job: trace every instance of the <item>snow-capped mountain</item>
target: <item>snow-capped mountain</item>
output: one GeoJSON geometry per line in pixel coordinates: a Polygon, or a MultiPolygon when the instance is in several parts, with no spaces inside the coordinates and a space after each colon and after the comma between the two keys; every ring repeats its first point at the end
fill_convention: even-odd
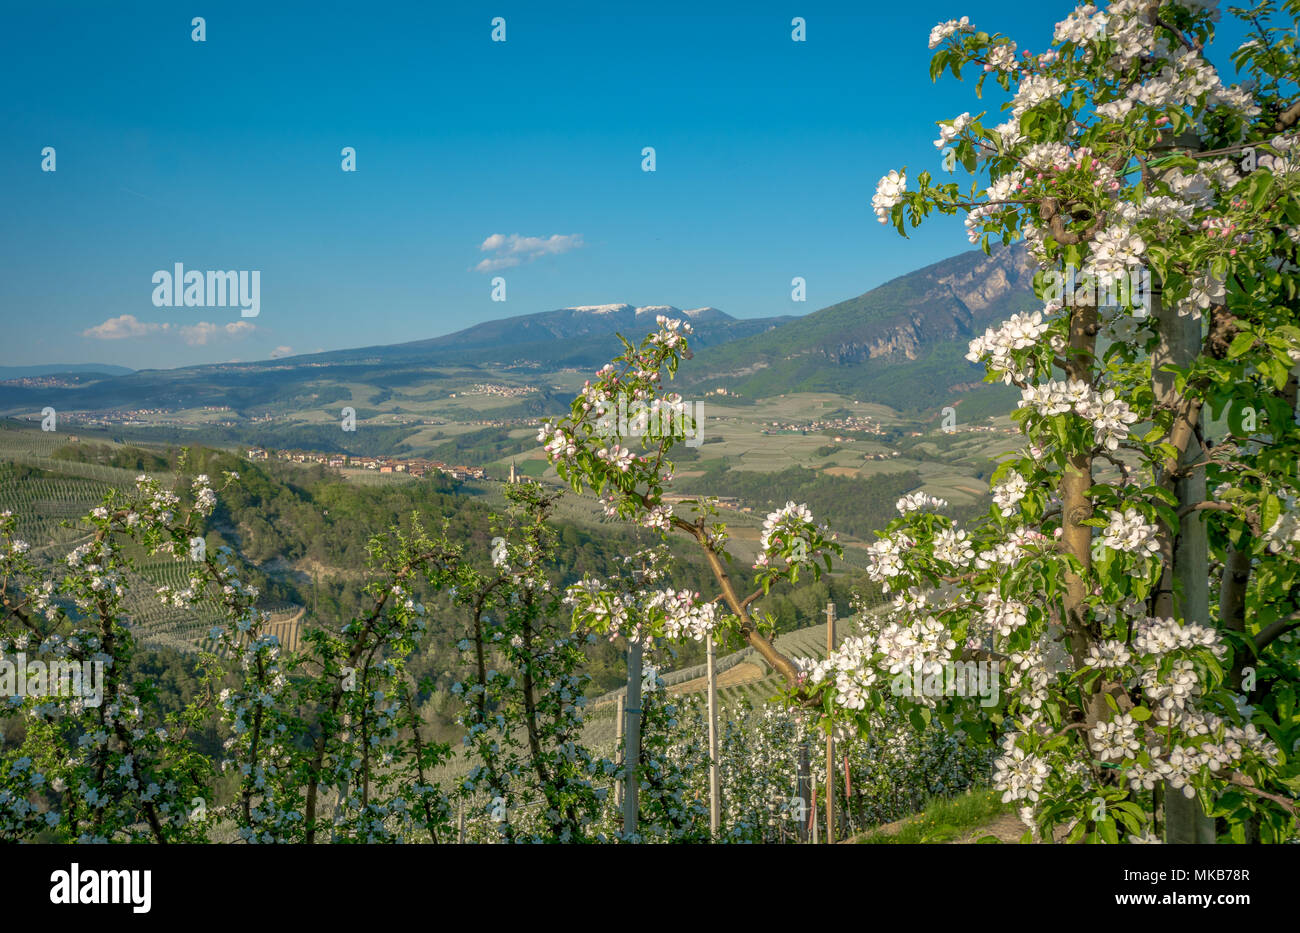
{"type": "Polygon", "coordinates": [[[761,332],[788,318],[739,320],[716,308],[706,307],[685,310],[666,305],[637,306],[625,303],[607,304],[575,306],[484,322],[448,335],[384,348],[388,353],[417,354],[440,358],[452,354],[460,356],[474,350],[473,356],[483,359],[486,352],[493,359],[503,358],[554,359],[556,354],[583,354],[593,341],[600,346],[599,353],[605,353],[618,342],[608,340],[616,331],[637,342],[655,328],[655,318],[661,315],[690,321],[696,331],[694,343],[701,346],[716,344],[761,332]]]}

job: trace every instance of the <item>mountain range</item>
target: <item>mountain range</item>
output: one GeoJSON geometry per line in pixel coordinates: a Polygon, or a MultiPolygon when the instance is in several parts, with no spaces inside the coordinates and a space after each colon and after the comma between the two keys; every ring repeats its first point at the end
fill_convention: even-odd
{"type": "Polygon", "coordinates": [[[978,250],[961,254],[899,277],[857,297],[823,308],[769,331],[703,351],[692,364],[688,378],[697,383],[719,383],[753,398],[802,391],[834,391],[911,412],[945,403],[977,387],[986,395],[1006,393],[981,384],[984,369],[964,359],[970,339],[1018,312],[1041,306],[1031,291],[1035,267],[1022,247],[1003,248],[986,255],[978,250]]]}
{"type": "Polygon", "coordinates": [[[991,387],[979,386],[983,370],[963,359],[969,340],[990,325],[1037,304],[1031,295],[1032,265],[1022,248],[966,252],[899,277],[861,295],[799,317],[739,319],[711,306],[683,311],[673,307],[620,304],[571,307],[489,321],[447,335],[406,343],[341,350],[264,361],[109,374],[92,384],[60,389],[0,385],[0,410],[19,411],[51,405],[61,409],[168,408],[226,405],[246,415],[271,404],[324,405],[351,397],[344,383],[364,383],[383,388],[413,387],[442,375],[433,367],[513,366],[519,372],[597,367],[619,351],[617,332],[635,341],[654,328],[657,314],[690,319],[697,358],[678,375],[685,386],[722,385],[747,397],[759,397],[803,391],[833,391],[915,412],[961,398],[977,387],[986,399],[991,387]]]}
{"type": "Polygon", "coordinates": [[[127,367],[97,363],[87,363],[83,364],[54,364],[15,366],[0,366],[0,380],[7,380],[25,378],[34,378],[53,375],[80,374],[125,375],[135,371],[127,367]]]}
{"type": "Polygon", "coordinates": [[[689,319],[695,328],[694,345],[713,346],[760,333],[794,320],[794,316],[738,319],[714,307],[683,310],[670,306],[634,306],[627,303],[571,307],[489,321],[440,337],[398,344],[327,352],[292,358],[304,362],[341,362],[376,359],[397,362],[415,361],[440,365],[473,365],[527,361],[542,367],[593,366],[609,360],[609,348],[619,346],[613,336],[620,332],[630,338],[655,329],[655,318],[659,315],[689,319]]]}

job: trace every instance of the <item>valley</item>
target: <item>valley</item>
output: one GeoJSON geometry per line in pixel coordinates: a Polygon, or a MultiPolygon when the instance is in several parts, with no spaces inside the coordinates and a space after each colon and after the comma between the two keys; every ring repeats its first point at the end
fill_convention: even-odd
{"type": "MultiPolygon", "coordinates": [[[[271,499],[243,503],[210,531],[214,543],[231,541],[245,553],[264,582],[266,607],[296,640],[301,625],[338,625],[348,607],[337,601],[346,581],[357,579],[359,543],[401,514],[382,502],[436,502],[441,515],[483,514],[503,507],[511,473],[557,488],[560,483],[538,440],[539,425],[566,410],[599,364],[617,351],[619,331],[632,340],[660,315],[680,315],[699,332],[692,335],[697,357],[684,364],[674,383],[694,408],[700,443],[673,451],[676,479],[665,500],[685,512],[684,499],[715,495],[730,528],[737,560],[754,560],[764,515],[791,500],[805,502],[829,522],[845,546],[844,558],[831,576],[796,604],[779,587],[758,607],[769,611],[782,631],[811,623],[828,597],[846,611],[850,589],[862,588],[867,546],[894,515],[894,500],[919,488],[948,501],[958,518],[983,512],[996,457],[1016,446],[1003,389],[948,375],[951,392],[935,385],[930,370],[935,357],[955,356],[984,320],[1022,299],[1021,259],[1009,250],[992,258],[973,253],[908,275],[851,301],[797,319],[738,320],[712,308],[683,312],[662,306],[597,305],[515,317],[421,342],[239,364],[137,372],[85,372],[0,382],[0,462],[7,471],[0,506],[19,514],[20,528],[41,551],[52,554],[77,542],[77,532],[58,523],[82,515],[109,488],[129,488],[141,468],[173,463],[181,446],[236,465],[242,476],[264,473],[271,499]],[[323,546],[311,536],[326,532],[346,509],[362,523],[348,532],[355,551],[323,546]],[[877,384],[928,388],[910,404],[887,392],[886,403],[870,387],[877,384]],[[742,356],[765,364],[751,373],[727,374],[732,361],[742,356]],[[41,431],[42,411],[58,412],[54,431],[41,431]],[[810,382],[796,375],[811,365],[824,376],[810,382]],[[831,353],[828,335],[841,333],[841,349],[831,353]],[[947,421],[928,399],[952,406],[947,421]]],[[[133,614],[150,643],[188,652],[205,644],[214,613],[169,609],[149,598],[132,605],[133,614]]],[[[650,538],[612,523],[590,497],[563,496],[555,515],[575,543],[650,538]]],[[[141,563],[142,592],[181,583],[183,563],[141,563]]],[[[600,554],[557,569],[570,582],[583,570],[606,572],[600,554]]]]}

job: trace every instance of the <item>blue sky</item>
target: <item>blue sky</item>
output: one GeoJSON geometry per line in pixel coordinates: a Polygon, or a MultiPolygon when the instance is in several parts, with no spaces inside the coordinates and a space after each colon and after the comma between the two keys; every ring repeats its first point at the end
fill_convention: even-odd
{"type": "Polygon", "coordinates": [[[927,33],[936,22],[961,15],[1041,51],[1070,3],[781,3],[216,3],[188,3],[39,3],[5,11],[0,29],[0,180],[6,217],[0,229],[0,312],[6,325],[0,365],[100,361],[135,367],[167,367],[427,338],[490,319],[572,305],[620,302],[718,307],[738,317],[807,313],[967,247],[959,218],[934,221],[908,241],[876,222],[869,205],[877,178],[892,167],[939,170],[933,121],[982,108],[969,85],[928,79],[927,33]],[[243,323],[237,308],[155,308],[151,276],[177,262],[196,270],[260,270],[261,312],[243,323]],[[499,255],[479,247],[492,235],[551,238],[564,247],[494,273],[475,267],[499,255]],[[491,276],[506,278],[507,302],[491,302],[491,276]],[[807,303],[790,301],[793,276],[807,279],[807,303]],[[44,146],[56,147],[57,172],[39,171],[44,146]],[[191,41],[191,17],[206,17],[206,42],[191,41]],[[341,171],[342,147],[356,147],[357,172],[341,171]],[[641,171],[642,147],[656,147],[657,172],[641,171]],[[506,18],[506,43],[489,40],[495,15],[506,18]],[[795,15],[807,20],[807,42],[789,38],[795,15]]]}

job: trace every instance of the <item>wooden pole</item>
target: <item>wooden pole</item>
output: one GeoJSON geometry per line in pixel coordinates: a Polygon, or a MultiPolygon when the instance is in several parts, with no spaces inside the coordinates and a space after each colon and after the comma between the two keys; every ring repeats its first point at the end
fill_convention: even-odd
{"type": "MultiPolygon", "coordinates": [[[[1185,621],[1209,625],[1208,540],[1203,515],[1194,512],[1182,519],[1168,557],[1170,565],[1163,574],[1152,614],[1159,617],[1181,617],[1185,621]]],[[[1200,353],[1202,342],[1202,318],[1179,315],[1177,307],[1163,302],[1162,283],[1153,273],[1150,277],[1151,311],[1158,327],[1159,342],[1152,354],[1153,392],[1157,403],[1174,403],[1178,397],[1175,375],[1161,370],[1166,366],[1187,368],[1200,353]]],[[[1197,798],[1189,799],[1166,783],[1164,795],[1165,838],[1166,843],[1216,843],[1215,820],[1205,814],[1197,798]]],[[[1172,485],[1180,506],[1206,499],[1205,471],[1193,470],[1172,485]]],[[[1188,130],[1169,145],[1194,150],[1202,149],[1202,143],[1195,131],[1188,130]]],[[[1185,466],[1202,458],[1195,436],[1187,444],[1178,466],[1185,466]]]]}
{"type": "Polygon", "coordinates": [[[815,815],[810,784],[810,750],[806,737],[800,742],[797,769],[797,795],[801,803],[798,838],[800,842],[808,842],[810,834],[809,821],[810,816],[815,822],[815,815]]]}
{"type": "Polygon", "coordinates": [[[850,770],[850,763],[848,754],[842,754],[846,803],[843,820],[846,827],[846,832],[850,839],[856,831],[856,827],[853,815],[854,811],[853,804],[854,800],[850,770]]]}
{"type": "MultiPolygon", "coordinates": [[[[617,698],[616,725],[616,754],[624,754],[624,739],[625,693],[620,693],[617,698]]],[[[623,799],[624,781],[615,781],[615,805],[621,811],[623,799]]]]}
{"type": "Polygon", "coordinates": [[[815,780],[812,784],[812,788],[811,808],[809,814],[809,819],[811,826],[812,842],[813,846],[819,844],[819,828],[820,824],[817,818],[817,800],[818,790],[815,780]]]}
{"type": "Polygon", "coordinates": [[[463,800],[458,803],[457,822],[457,840],[458,844],[464,844],[466,839],[466,829],[464,809],[464,804],[463,800]]]}
{"type": "Polygon", "coordinates": [[[639,802],[639,783],[637,776],[640,749],[641,711],[642,647],[639,641],[628,640],[628,672],[625,743],[625,776],[623,806],[623,834],[630,838],[637,830],[639,802]]]}
{"type": "MultiPolygon", "coordinates": [[[[1157,606],[1157,614],[1169,613],[1186,621],[1209,625],[1208,538],[1202,513],[1192,513],[1182,519],[1172,552],[1172,568],[1167,569],[1160,586],[1172,592],[1160,594],[1164,603],[1157,606]]],[[[1156,287],[1152,298],[1154,315],[1158,322],[1160,341],[1153,355],[1154,388],[1157,402],[1175,397],[1174,376],[1159,369],[1164,365],[1188,367],[1198,354],[1201,346],[1201,323],[1199,318],[1178,315],[1177,308],[1166,305],[1156,287]]],[[[1216,843],[1214,818],[1206,816],[1197,798],[1187,799],[1179,789],[1167,788],[1165,796],[1166,843],[1216,843]]],[[[1180,504],[1200,502],[1207,498],[1204,470],[1193,470],[1174,483],[1174,491],[1180,504]]],[[[1203,455],[1193,437],[1182,455],[1180,467],[1198,461],[1203,455]]]]}
{"type": "Polygon", "coordinates": [[[720,815],[721,801],[718,736],[716,650],[712,635],[708,634],[706,638],[707,678],[708,682],[708,718],[710,809],[710,832],[712,837],[716,838],[720,831],[720,815]]]}
{"type": "MultiPolygon", "coordinates": [[[[827,733],[826,744],[826,770],[827,782],[826,805],[827,843],[832,845],[835,841],[834,790],[835,763],[833,731],[827,733]]],[[[835,650],[835,623],[836,619],[834,602],[828,602],[826,607],[827,629],[827,657],[835,650]]]]}

